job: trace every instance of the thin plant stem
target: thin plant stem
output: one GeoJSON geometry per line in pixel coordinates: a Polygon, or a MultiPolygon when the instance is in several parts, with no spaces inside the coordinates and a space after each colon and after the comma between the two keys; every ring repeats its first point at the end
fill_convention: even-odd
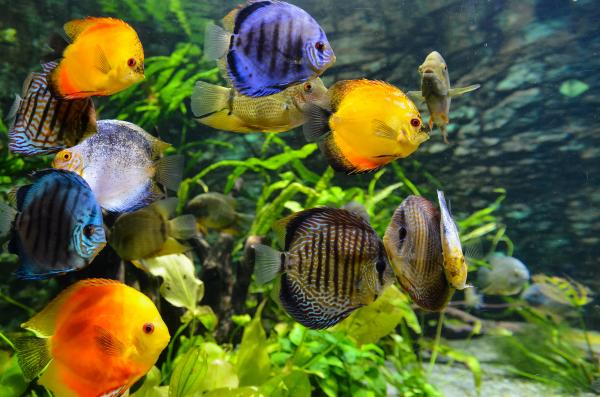
{"type": "Polygon", "coordinates": [[[15,346],[1,331],[0,334],[0,339],[2,340],[14,350],[16,350],[15,346]]]}
{"type": "Polygon", "coordinates": [[[445,312],[442,311],[439,316],[434,343],[432,350],[432,354],[430,360],[428,371],[428,376],[430,376],[432,372],[437,358],[438,352],[439,343],[440,343],[442,329],[445,316],[445,312]]]}
{"type": "Polygon", "coordinates": [[[6,302],[22,309],[28,313],[30,315],[36,314],[35,313],[35,311],[31,308],[26,305],[19,302],[7,295],[0,291],[0,299],[4,300],[6,302]]]}

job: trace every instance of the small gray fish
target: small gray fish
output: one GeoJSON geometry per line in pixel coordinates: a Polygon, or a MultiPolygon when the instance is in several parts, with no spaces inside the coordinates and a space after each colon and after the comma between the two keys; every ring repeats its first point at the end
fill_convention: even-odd
{"type": "Polygon", "coordinates": [[[310,328],[319,329],[331,327],[345,318],[356,309],[373,302],[385,287],[393,283],[394,275],[385,253],[382,242],[370,225],[362,218],[346,210],[329,208],[314,208],[296,213],[280,221],[284,236],[284,253],[263,245],[255,246],[255,272],[257,283],[266,283],[281,273],[281,285],[279,297],[284,308],[297,321],[310,328]]]}
{"type": "Polygon", "coordinates": [[[244,214],[241,214],[236,211],[237,202],[233,197],[215,192],[209,192],[198,195],[188,202],[186,209],[195,216],[198,228],[203,234],[207,233],[208,229],[212,229],[234,235],[238,234],[240,229],[246,226],[247,223],[251,221],[251,217],[244,214]]]}
{"type": "Polygon", "coordinates": [[[451,88],[447,64],[439,52],[433,50],[426,58],[423,64],[419,66],[418,70],[421,76],[421,91],[411,91],[406,93],[415,100],[419,100],[426,103],[430,114],[429,126],[431,131],[434,122],[440,128],[445,143],[449,143],[447,137],[446,127],[449,122],[449,115],[451,98],[473,91],[479,88],[479,84],[461,88],[451,88]]]}
{"type": "Polygon", "coordinates": [[[529,280],[530,274],[527,268],[521,261],[516,258],[504,255],[500,253],[494,253],[488,260],[491,266],[490,268],[484,267],[480,267],[477,272],[477,283],[481,291],[487,295],[502,295],[506,296],[518,294],[529,280]]]}

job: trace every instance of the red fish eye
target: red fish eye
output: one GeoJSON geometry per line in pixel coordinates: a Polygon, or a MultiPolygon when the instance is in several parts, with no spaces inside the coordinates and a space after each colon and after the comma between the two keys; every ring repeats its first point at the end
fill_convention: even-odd
{"type": "Polygon", "coordinates": [[[127,65],[130,67],[134,67],[136,64],[136,60],[134,58],[130,58],[129,60],[128,58],[127,65]]]}
{"type": "Polygon", "coordinates": [[[143,332],[149,335],[150,333],[151,335],[154,331],[154,325],[151,323],[147,323],[143,325],[143,332]]]}
{"type": "Polygon", "coordinates": [[[64,161],[69,161],[71,158],[71,154],[68,152],[64,152],[66,153],[63,153],[62,157],[64,161]]]}
{"type": "Polygon", "coordinates": [[[325,48],[325,44],[321,41],[319,41],[315,43],[315,47],[319,52],[323,52],[325,48]]]}
{"type": "Polygon", "coordinates": [[[421,125],[421,121],[417,118],[412,118],[410,122],[411,126],[415,127],[419,127],[421,125]]]}
{"type": "Polygon", "coordinates": [[[306,92],[310,92],[312,89],[312,85],[309,83],[305,83],[304,85],[304,89],[306,92]]]}
{"type": "Polygon", "coordinates": [[[96,230],[94,225],[86,225],[83,230],[84,235],[88,238],[91,238],[94,234],[96,230]]]}

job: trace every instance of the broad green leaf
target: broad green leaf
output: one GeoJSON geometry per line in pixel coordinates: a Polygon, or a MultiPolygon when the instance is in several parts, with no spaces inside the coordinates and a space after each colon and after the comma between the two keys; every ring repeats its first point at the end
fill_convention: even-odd
{"type": "Polygon", "coordinates": [[[207,356],[199,346],[187,352],[187,353],[174,369],[171,378],[169,390],[169,397],[183,397],[192,396],[200,390],[208,368],[207,361],[207,356]]]}
{"type": "Polygon", "coordinates": [[[161,378],[161,373],[158,368],[153,366],[150,371],[146,374],[146,378],[144,382],[140,388],[136,392],[131,395],[131,397],[167,397],[169,393],[169,386],[160,386],[161,378]]]}
{"type": "Polygon", "coordinates": [[[384,290],[380,297],[373,303],[357,310],[346,320],[339,325],[335,330],[343,330],[360,345],[367,343],[373,343],[394,331],[397,325],[403,320],[416,332],[420,334],[420,328],[414,312],[411,308],[407,297],[394,285],[392,285],[384,290]]]}
{"type": "Polygon", "coordinates": [[[222,359],[216,359],[209,362],[206,374],[200,382],[199,391],[209,391],[222,388],[237,388],[239,385],[239,380],[236,374],[235,367],[230,363],[222,359]]]}
{"type": "Polygon", "coordinates": [[[270,375],[270,360],[268,352],[267,337],[261,322],[261,314],[266,301],[264,301],[257,309],[254,319],[245,327],[242,339],[237,356],[237,372],[239,377],[240,385],[244,386],[249,385],[259,385],[266,381],[270,375]]]}
{"type": "Polygon", "coordinates": [[[0,351],[0,396],[5,397],[19,397],[27,389],[28,385],[18,364],[16,355],[11,356],[8,352],[0,351]]]}
{"type": "Polygon", "coordinates": [[[185,308],[193,312],[197,307],[198,302],[201,300],[204,294],[204,286],[201,280],[197,279],[195,275],[195,270],[193,262],[184,254],[174,254],[148,259],[139,260],[141,267],[145,269],[153,275],[157,277],[161,277],[163,281],[160,290],[161,295],[170,303],[175,306],[185,308]]]}
{"type": "Polygon", "coordinates": [[[213,390],[208,393],[204,394],[203,393],[203,397],[266,397],[264,394],[260,393],[256,387],[244,387],[240,388],[222,388],[213,390]]]}

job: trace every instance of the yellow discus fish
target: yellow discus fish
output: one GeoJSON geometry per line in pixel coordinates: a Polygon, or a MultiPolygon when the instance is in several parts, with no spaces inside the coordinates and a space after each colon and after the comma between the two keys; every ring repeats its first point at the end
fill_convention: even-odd
{"type": "Polygon", "coordinates": [[[48,77],[53,95],[57,98],[66,99],[74,99],[92,96],[100,96],[111,95],[124,89],[144,79],[144,54],[142,45],[135,30],[125,22],[119,19],[111,18],[99,18],[89,17],[84,19],[73,20],[65,24],[64,29],[69,38],[73,41],[64,51],[62,59],[56,68],[50,73],[48,77]]]}
{"type": "Polygon", "coordinates": [[[428,134],[422,130],[422,121],[418,109],[410,99],[399,89],[384,82],[361,79],[336,82],[328,91],[328,105],[310,104],[306,112],[307,121],[304,125],[304,132],[307,140],[318,142],[321,150],[335,170],[349,173],[361,173],[375,170],[398,158],[404,158],[416,151],[421,144],[429,138],[428,134]]]}
{"type": "Polygon", "coordinates": [[[218,86],[201,81],[197,82],[191,100],[192,112],[199,123],[221,130],[243,133],[252,132],[285,132],[303,124],[304,118],[303,112],[307,103],[318,102],[323,100],[327,94],[327,90],[320,78],[315,78],[303,83],[291,86],[276,94],[256,98],[239,94],[234,89],[218,86]]]}

